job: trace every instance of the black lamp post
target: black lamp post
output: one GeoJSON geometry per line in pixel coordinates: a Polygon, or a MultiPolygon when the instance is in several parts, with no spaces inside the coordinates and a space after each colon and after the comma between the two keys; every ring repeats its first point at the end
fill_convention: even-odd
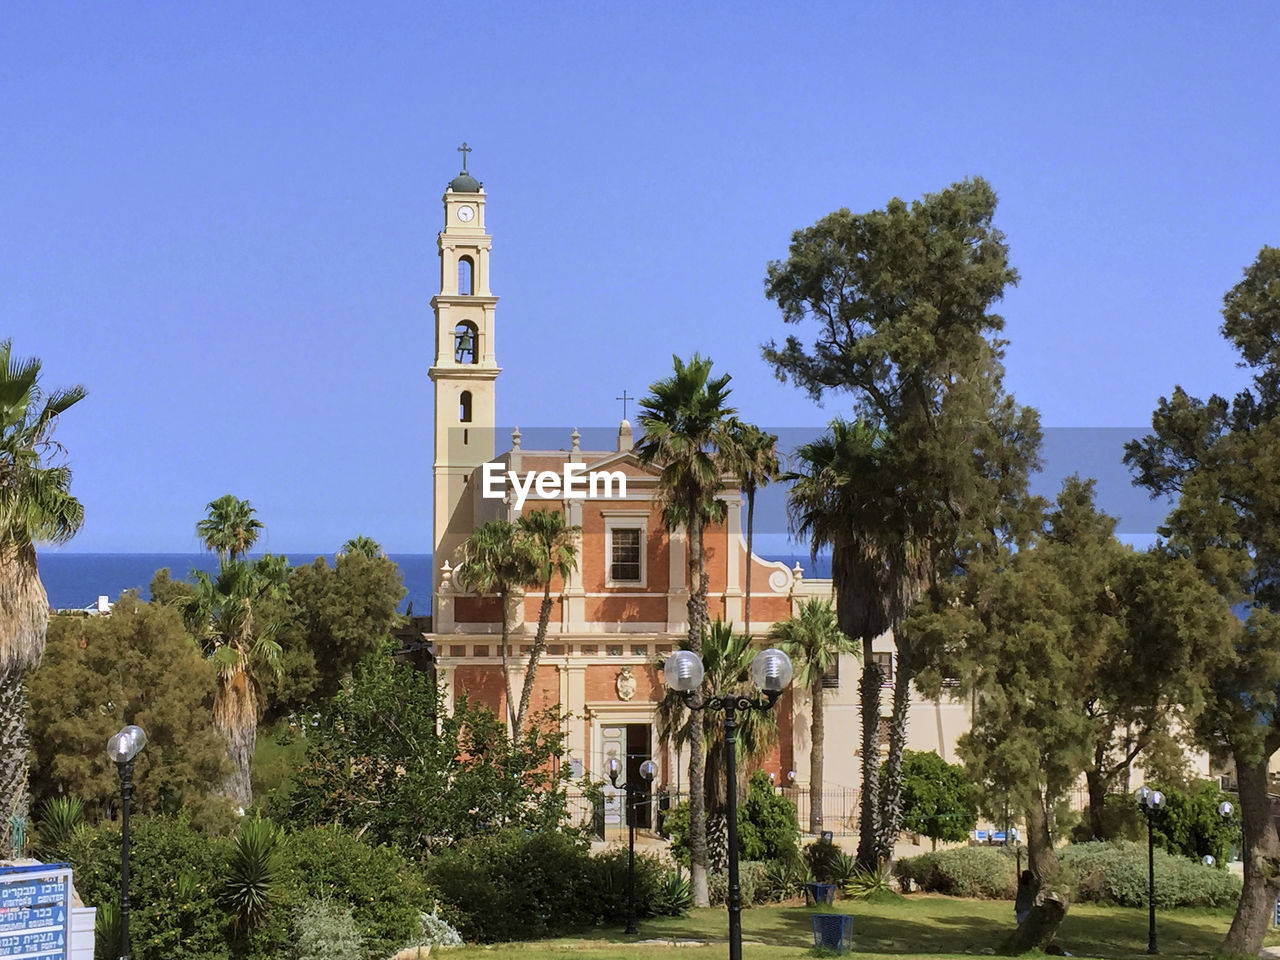
{"type": "Polygon", "coordinates": [[[122,802],[121,811],[122,838],[121,843],[121,871],[119,904],[120,914],[120,960],[130,960],[129,914],[130,909],[129,890],[129,859],[130,851],[129,818],[132,789],[132,775],[134,759],[147,742],[146,733],[137,725],[127,725],[109,739],[107,751],[110,759],[116,763],[120,777],[122,802]]]}
{"type": "Polygon", "coordinates": [[[1149,907],[1149,940],[1147,953],[1153,955],[1158,953],[1155,913],[1154,846],[1152,824],[1154,816],[1163,809],[1165,798],[1162,792],[1143,786],[1136,791],[1135,795],[1146,818],[1148,827],[1149,907]]]}
{"type": "Polygon", "coordinates": [[[675,651],[666,661],[663,668],[666,685],[682,695],[691,710],[717,710],[725,713],[725,741],[727,792],[729,953],[730,960],[742,960],[741,913],[741,895],[739,882],[736,759],[736,738],[737,712],[751,710],[766,711],[772,708],[793,677],[793,668],[789,657],[781,650],[770,648],[759,652],[751,663],[750,671],[753,682],[764,696],[758,699],[737,694],[717,695],[701,698],[698,693],[705,671],[701,660],[690,650],[675,651]]]}
{"type": "MultiPolygon", "coordinates": [[[[646,792],[639,784],[633,784],[629,777],[623,785],[626,822],[629,829],[628,852],[628,921],[625,934],[637,934],[634,883],[636,797],[646,792]]],[[[657,770],[656,764],[651,760],[646,760],[639,766],[639,775],[646,784],[651,783],[657,770]]],[[[619,787],[617,779],[621,771],[621,765],[617,758],[610,758],[607,765],[610,782],[615,788],[619,787]]]]}

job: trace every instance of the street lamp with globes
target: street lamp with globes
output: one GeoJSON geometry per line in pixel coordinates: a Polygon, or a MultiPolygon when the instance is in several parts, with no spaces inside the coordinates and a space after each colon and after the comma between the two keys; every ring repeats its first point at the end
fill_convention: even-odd
{"type": "Polygon", "coordinates": [[[727,793],[729,954],[730,960],[742,960],[741,907],[738,855],[736,748],[737,712],[754,710],[764,712],[772,708],[791,681],[794,668],[787,654],[775,647],[758,652],[750,666],[750,674],[754,684],[763,696],[757,698],[735,693],[700,696],[699,691],[706,671],[701,660],[693,651],[681,650],[669,655],[663,666],[664,679],[668,687],[682,696],[690,709],[722,711],[725,715],[725,745],[727,793]]]}
{"type": "Polygon", "coordinates": [[[147,737],[141,726],[127,725],[109,739],[107,749],[108,757],[116,763],[121,781],[121,829],[121,871],[119,904],[120,916],[120,960],[130,960],[129,914],[130,909],[129,890],[129,857],[130,851],[129,818],[132,789],[132,772],[135,758],[147,743],[147,737]]]}
{"type": "MultiPolygon", "coordinates": [[[[634,889],[634,864],[637,796],[646,792],[646,788],[638,784],[633,784],[629,777],[621,787],[624,791],[625,815],[629,830],[628,853],[628,923],[624,933],[629,934],[637,934],[634,889]]],[[[619,788],[618,778],[622,771],[622,765],[616,757],[611,757],[607,763],[607,771],[612,787],[619,788]]],[[[651,784],[657,770],[656,764],[651,760],[646,760],[639,765],[639,775],[646,784],[651,784]]]]}
{"type": "Polygon", "coordinates": [[[1157,953],[1157,939],[1155,915],[1154,849],[1152,824],[1154,816],[1165,807],[1165,795],[1161,792],[1143,785],[1134,794],[1146,818],[1148,827],[1148,851],[1149,885],[1148,895],[1149,907],[1149,940],[1147,953],[1153,955],[1157,953]]]}

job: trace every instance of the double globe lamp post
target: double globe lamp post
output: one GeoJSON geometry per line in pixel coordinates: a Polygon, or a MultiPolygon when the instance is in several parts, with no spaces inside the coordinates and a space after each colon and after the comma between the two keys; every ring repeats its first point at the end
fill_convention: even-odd
{"type": "MultiPolygon", "coordinates": [[[[1165,808],[1165,796],[1161,791],[1152,789],[1144,785],[1135,790],[1135,797],[1147,821],[1148,831],[1148,869],[1149,939],[1147,953],[1153,955],[1158,953],[1157,944],[1155,894],[1153,818],[1165,808]]],[[[1218,808],[1218,813],[1223,820],[1229,820],[1234,812],[1231,802],[1223,801],[1218,808]]],[[[1216,862],[1212,855],[1205,855],[1202,859],[1203,864],[1210,867],[1214,866],[1216,862]]]]}
{"type": "Polygon", "coordinates": [[[736,741],[737,715],[739,711],[769,711],[792,680],[793,668],[789,657],[781,650],[770,648],[757,653],[750,666],[751,679],[763,696],[749,697],[738,693],[698,695],[705,673],[704,664],[694,652],[685,650],[677,651],[667,658],[663,668],[666,685],[682,696],[690,709],[721,711],[725,716],[725,745],[727,793],[729,960],[742,960],[741,897],[739,879],[737,805],[736,741]]]}
{"type": "Polygon", "coordinates": [[[628,923],[624,933],[629,934],[637,934],[634,889],[634,877],[636,814],[639,798],[647,794],[657,769],[656,764],[651,760],[646,760],[640,764],[638,772],[645,785],[633,784],[629,776],[624,784],[619,785],[617,781],[622,769],[620,761],[615,757],[608,760],[607,769],[611,784],[616,788],[620,786],[624,791],[625,815],[629,830],[628,856],[628,923]]]}
{"type": "Polygon", "coordinates": [[[133,764],[137,755],[147,743],[147,737],[143,729],[135,725],[127,725],[109,739],[107,750],[109,758],[116,763],[121,781],[121,866],[119,908],[120,914],[120,960],[130,960],[129,914],[130,909],[129,890],[130,873],[129,868],[130,842],[129,827],[133,764]]]}

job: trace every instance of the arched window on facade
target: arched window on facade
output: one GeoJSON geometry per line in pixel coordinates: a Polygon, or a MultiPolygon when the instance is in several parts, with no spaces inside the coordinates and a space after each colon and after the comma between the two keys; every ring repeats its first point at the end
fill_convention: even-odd
{"type": "Polygon", "coordinates": [[[458,261],[458,291],[460,295],[469,296],[473,294],[473,286],[474,264],[471,258],[467,256],[461,256],[458,261]]]}
{"type": "Polygon", "coordinates": [[[475,364],[478,359],[478,331],[476,325],[469,321],[460,321],[455,328],[455,362],[462,364],[475,364]]]}
{"type": "Polygon", "coordinates": [[[459,400],[459,420],[463,423],[469,423],[472,419],[472,395],[470,391],[462,391],[459,400]]]}

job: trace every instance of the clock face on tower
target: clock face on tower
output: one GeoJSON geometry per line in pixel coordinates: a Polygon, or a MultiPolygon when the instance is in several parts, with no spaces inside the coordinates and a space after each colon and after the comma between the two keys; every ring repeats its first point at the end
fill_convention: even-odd
{"type": "Polygon", "coordinates": [[[474,218],[475,212],[471,206],[467,205],[463,205],[458,208],[457,212],[457,216],[460,221],[464,223],[468,223],[474,218]]]}

